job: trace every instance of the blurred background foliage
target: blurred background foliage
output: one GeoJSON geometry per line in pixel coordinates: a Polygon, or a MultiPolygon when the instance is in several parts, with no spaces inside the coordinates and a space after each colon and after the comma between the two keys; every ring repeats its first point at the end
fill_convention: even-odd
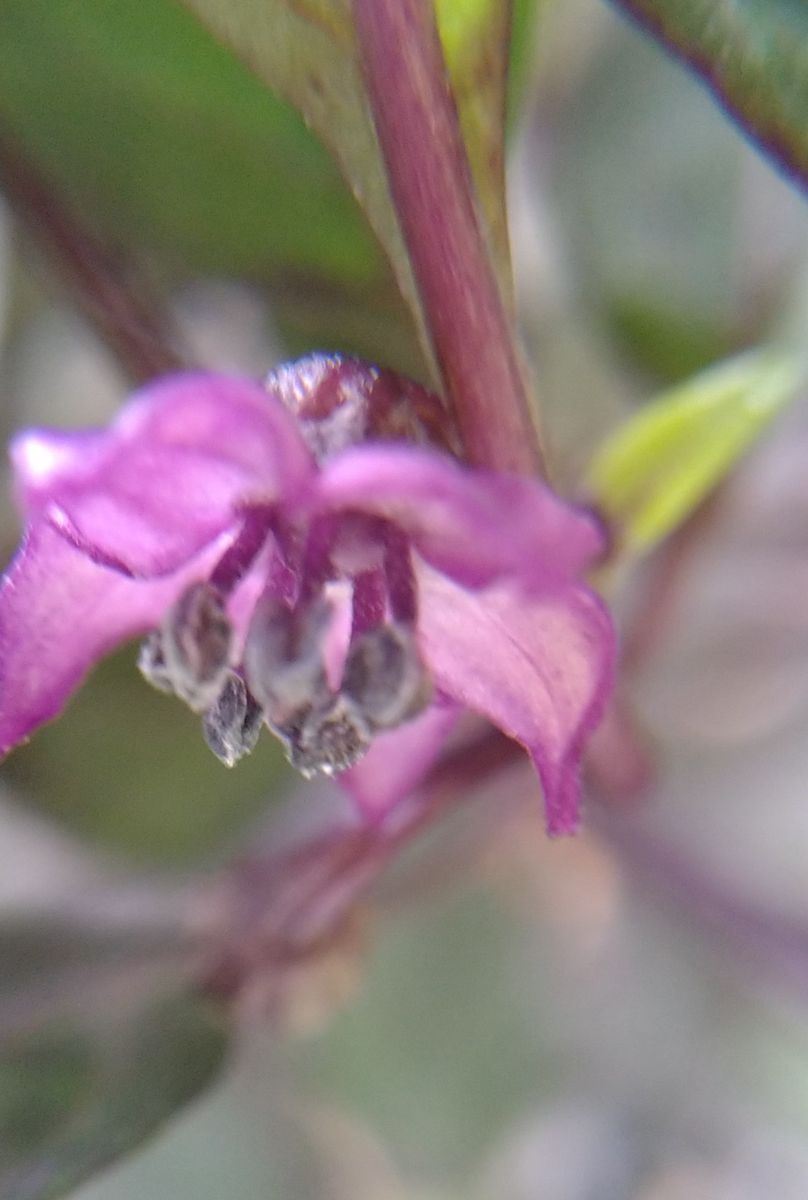
{"type": "MultiPolygon", "coordinates": [[[[255,1020],[236,1038],[222,1082],[149,1146],[74,1194],[84,1200],[142,1197],[415,1200],[468,1196],[488,1200],[801,1200],[808,1192],[808,1095],[805,751],[806,687],[804,409],[800,404],[722,493],[719,519],[696,553],[669,636],[636,681],[645,732],[663,767],[661,784],[622,842],[609,816],[572,846],[543,844],[532,778],[517,772],[500,785],[525,801],[512,817],[448,840],[425,879],[414,864],[382,892],[369,960],[357,965],[346,1010],[291,1001],[286,1042],[255,1020]],[[737,897],[729,909],[691,884],[693,864],[737,897]],[[755,903],[787,922],[761,929],[755,903]]],[[[2,766],[0,926],[0,1197],[10,1200],[56,1195],[142,1137],[212,1078],[225,1053],[219,1022],[188,993],[189,964],[207,905],[197,895],[202,868],[220,867],[284,813],[295,785],[270,739],[234,773],[213,761],[190,714],[140,681],[130,647],[101,666],[65,716],[2,766]]],[[[808,305],[808,230],[802,197],[755,154],[692,78],[598,0],[546,0],[517,6],[518,105],[512,102],[508,167],[511,243],[521,334],[536,376],[558,478],[576,486],[602,436],[651,395],[724,356],[804,325],[808,305]]],[[[345,349],[423,375],[414,329],[381,249],[330,159],[299,117],[171,0],[0,0],[0,132],[15,139],[92,230],[138,261],[195,359],[256,374],[311,347],[345,349]]],[[[26,233],[0,213],[1,431],[34,422],[70,425],[106,420],[128,385],[26,233]]],[[[17,541],[16,517],[6,502],[0,532],[8,555],[17,541]]],[[[292,821],[315,820],[323,809],[307,794],[305,813],[292,821]]]]}

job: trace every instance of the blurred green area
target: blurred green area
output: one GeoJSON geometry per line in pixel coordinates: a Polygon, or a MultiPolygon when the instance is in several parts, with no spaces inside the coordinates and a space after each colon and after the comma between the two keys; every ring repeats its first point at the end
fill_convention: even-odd
{"type": "Polygon", "coordinates": [[[0,1188],[6,1200],[42,1200],[59,1196],[118,1157],[122,1151],[146,1137],[213,1080],[221,1066],[226,1042],[223,1020],[210,1004],[188,994],[160,999],[139,1010],[123,1004],[117,1021],[102,1017],[91,1024],[80,1017],[0,1040],[0,1188]]]}
{"type": "Polygon", "coordinates": [[[552,1045],[530,1035],[513,960],[511,917],[491,894],[462,888],[458,896],[437,898],[411,912],[401,927],[394,922],[375,948],[372,966],[362,991],[322,1038],[302,1044],[295,1055],[300,1082],[333,1103],[344,1102],[355,1116],[370,1125],[385,1144],[395,1146],[398,1160],[414,1170],[424,1170],[444,1176],[461,1175],[466,1165],[493,1145],[501,1131],[540,1094],[557,1086],[559,1062],[552,1045]]]}
{"type": "MultiPolygon", "coordinates": [[[[332,159],[295,110],[261,84],[261,75],[298,106],[340,153],[356,194],[365,196],[373,221],[403,280],[407,275],[396,229],[382,213],[389,209],[378,163],[369,149],[355,160],[351,142],[356,100],[355,70],[339,39],[320,48],[318,30],[290,10],[291,31],[280,32],[285,3],[269,24],[264,54],[252,31],[242,44],[229,28],[238,11],[232,6],[199,5],[215,29],[221,20],[257,76],[175,0],[144,0],[136,5],[114,0],[5,0],[0,7],[0,132],[13,138],[84,221],[112,243],[148,255],[155,272],[171,281],[202,272],[233,276],[261,284],[272,298],[274,319],[293,355],[316,347],[352,351],[415,374],[423,374],[423,359],[415,344],[413,320],[399,296],[386,258],[332,159]],[[322,69],[334,94],[325,111],[299,65],[290,71],[283,37],[307,38],[311,34],[311,71],[322,69]]],[[[450,61],[460,89],[460,102],[503,276],[507,276],[507,242],[502,191],[500,111],[504,108],[504,11],[496,4],[443,5],[450,61]]],[[[518,56],[524,60],[535,0],[518,0],[513,30],[518,56]]]]}
{"type": "MultiPolygon", "coordinates": [[[[346,0],[310,0],[302,6],[285,0],[182,0],[186,7],[274,91],[295,106],[333,155],[387,255],[400,290],[416,324],[426,360],[431,364],[433,349],[390,188],[369,105],[350,5],[346,0]]],[[[504,184],[504,142],[507,99],[507,66],[512,35],[525,38],[529,24],[524,13],[533,0],[521,0],[516,21],[512,25],[510,7],[495,0],[438,0],[435,15],[479,205],[479,212],[492,260],[506,303],[510,304],[511,282],[504,184]]]]}
{"type": "Polygon", "coordinates": [[[746,299],[733,278],[741,233],[740,191],[744,159],[738,135],[704,95],[697,83],[664,58],[640,33],[627,27],[609,37],[563,114],[556,181],[567,216],[566,225],[583,307],[601,324],[629,361],[657,380],[679,381],[745,342],[753,333],[746,323],[746,299]]]}
{"type": "Polygon", "coordinates": [[[381,252],[331,158],[294,111],[271,93],[173,0],[145,0],[135,5],[115,0],[5,0],[0,7],[0,116],[4,133],[16,139],[86,223],[114,243],[148,256],[156,272],[176,281],[192,273],[218,273],[262,283],[274,295],[275,319],[301,349],[331,344],[373,356],[373,340],[362,326],[366,318],[380,335],[377,349],[389,343],[397,365],[417,365],[410,323],[381,252]],[[326,313],[324,337],[317,326],[326,313]]]}
{"type": "MultiPolygon", "coordinates": [[[[536,854],[529,868],[544,875],[533,890],[508,857],[483,885],[432,891],[427,901],[389,915],[371,958],[361,996],[324,1031],[297,1042],[282,1041],[254,1026],[243,1041],[226,1079],[145,1150],[75,1193],[77,1200],[132,1200],[145,1195],[240,1200],[465,1200],[720,1200],[800,1200],[808,1179],[806,1070],[808,1050],[803,1022],[737,997],[726,957],[653,911],[640,894],[614,907],[614,878],[601,849],[581,843],[565,852],[559,869],[548,854],[536,854]],[[564,898],[581,888],[577,914],[564,898]]],[[[527,820],[515,834],[524,843],[533,828],[527,820]]]]}
{"type": "Polygon", "coordinates": [[[521,326],[534,366],[546,440],[553,454],[557,478],[569,489],[578,489],[594,453],[624,417],[653,395],[734,352],[776,341],[788,329],[798,344],[805,319],[804,266],[807,240],[803,196],[750,148],[700,84],[633,25],[594,0],[548,5],[539,33],[538,65],[530,90],[533,102],[516,149],[511,201],[520,248],[514,257],[521,303],[521,326]]]}
{"type": "Polygon", "coordinates": [[[357,205],[351,200],[329,156],[289,107],[274,97],[188,13],[169,0],[144,0],[136,5],[110,0],[5,0],[0,9],[0,109],[4,122],[81,212],[110,237],[158,250],[173,267],[270,279],[279,270],[310,272],[332,282],[366,284],[381,271],[381,258],[357,205]]]}
{"type": "Polygon", "coordinates": [[[247,829],[290,784],[291,777],[278,742],[265,731],[255,752],[231,770],[224,767],[204,743],[200,720],[178,701],[148,687],[136,667],[136,647],[130,646],[100,664],[89,683],[76,694],[64,716],[44,729],[3,766],[8,785],[88,840],[145,865],[186,866],[203,861],[219,861],[232,852],[247,829]]]}

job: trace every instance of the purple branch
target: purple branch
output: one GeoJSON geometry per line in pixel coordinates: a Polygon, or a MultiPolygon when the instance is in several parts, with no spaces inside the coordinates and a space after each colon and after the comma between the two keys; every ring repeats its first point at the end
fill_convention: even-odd
{"type": "MultiPolygon", "coordinates": [[[[395,853],[455,807],[468,802],[468,794],[515,764],[522,752],[517,744],[490,730],[443,759],[420,796],[375,825],[343,826],[326,831],[285,853],[255,858],[243,864],[231,880],[231,900],[217,944],[206,957],[199,982],[203,991],[227,1002],[237,1002],[256,980],[262,980],[262,995],[282,994],[286,972],[313,961],[339,944],[359,904],[368,897],[395,853]]],[[[644,830],[610,805],[600,805],[592,823],[631,873],[657,901],[667,901],[694,924],[707,944],[715,939],[740,960],[751,965],[766,985],[792,989],[802,999],[808,998],[808,927],[801,920],[768,909],[737,894],[731,886],[707,873],[701,865],[644,830]]],[[[597,774],[590,759],[590,776],[597,774]]]]}
{"type": "Polygon", "coordinates": [[[395,203],[440,370],[471,462],[495,468],[529,474],[542,470],[541,458],[510,326],[487,251],[475,203],[473,184],[435,25],[432,0],[353,0],[354,16],[373,115],[395,203]]]}
{"type": "Polygon", "coordinates": [[[62,199],[13,142],[0,131],[0,180],[4,192],[18,216],[55,265],[80,307],[131,379],[139,384],[159,375],[179,369],[184,365],[181,355],[176,351],[168,320],[160,305],[131,266],[87,230],[64,204],[62,199]]]}
{"type": "Polygon", "coordinates": [[[466,803],[468,790],[512,763],[523,752],[515,743],[489,730],[481,738],[450,753],[433,772],[427,787],[376,823],[334,827],[287,852],[247,861],[235,872],[231,884],[232,901],[219,942],[202,970],[201,987],[208,993],[227,1000],[235,1000],[258,977],[275,979],[282,988],[284,971],[311,959],[336,944],[357,905],[365,898],[397,852],[454,807],[466,803]]]}
{"type": "Polygon", "coordinates": [[[800,918],[768,908],[737,893],[731,885],[710,873],[688,853],[681,851],[630,821],[616,819],[602,812],[598,828],[629,871],[657,903],[666,898],[704,934],[710,936],[749,964],[751,977],[768,987],[773,985],[793,989],[803,1002],[808,998],[808,925],[800,918]]]}

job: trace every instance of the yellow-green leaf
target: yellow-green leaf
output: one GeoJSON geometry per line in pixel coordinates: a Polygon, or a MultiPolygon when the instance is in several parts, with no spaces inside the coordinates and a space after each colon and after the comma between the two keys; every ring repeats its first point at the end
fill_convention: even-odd
{"type": "Polygon", "coordinates": [[[590,489],[599,508],[613,522],[622,546],[634,551],[647,549],[679,525],[721,480],[795,393],[803,375],[802,364],[795,357],[770,350],[740,355],[702,373],[651,402],[607,440],[594,459],[589,478],[590,489]]]}
{"type": "Polygon", "coordinates": [[[504,183],[504,125],[507,94],[508,48],[510,33],[511,5],[503,0],[436,0],[436,11],[444,54],[451,79],[471,168],[488,231],[490,248],[504,298],[511,296],[510,257],[504,183]]]}

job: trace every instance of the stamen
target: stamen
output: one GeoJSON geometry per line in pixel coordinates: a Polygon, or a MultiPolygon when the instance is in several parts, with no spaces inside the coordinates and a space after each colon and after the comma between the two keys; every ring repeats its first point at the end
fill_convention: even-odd
{"type": "Polygon", "coordinates": [[[319,597],[325,584],[333,577],[332,551],[338,531],[338,517],[334,514],[328,514],[313,520],[309,528],[300,569],[300,588],[298,598],[298,606],[307,607],[319,597]]]}
{"type": "Polygon", "coordinates": [[[219,696],[203,717],[203,733],[208,746],[226,766],[231,767],[241,758],[253,750],[258,740],[264,715],[263,710],[252,695],[241,677],[231,670],[228,674],[219,696]]]}
{"type": "Polygon", "coordinates": [[[283,742],[289,761],[306,777],[321,774],[332,775],[354,764],[369,749],[372,733],[368,721],[350,696],[334,695],[329,686],[324,659],[325,643],[334,613],[331,605],[321,596],[306,608],[293,610],[271,596],[265,596],[259,604],[250,626],[245,647],[244,670],[250,689],[264,708],[267,725],[283,742]]]}
{"type": "MultiPolygon", "coordinates": [[[[183,593],[168,612],[160,632],[160,647],[165,668],[165,678],[172,688],[194,711],[203,712],[214,703],[223,685],[228,668],[233,639],[233,631],[225,612],[222,596],[205,581],[192,585],[183,593]]],[[[159,661],[159,654],[154,654],[155,661],[159,661]]]]}
{"type": "Polygon", "coordinates": [[[245,509],[241,529],[212,572],[209,580],[210,584],[219,594],[226,596],[231,593],[249,570],[266,541],[271,528],[274,512],[270,506],[263,505],[245,509]]]}
{"type": "Polygon", "coordinates": [[[339,773],[362,758],[377,731],[394,728],[421,712],[431,700],[431,684],[419,654],[415,633],[416,591],[408,539],[393,526],[362,515],[341,513],[319,518],[309,526],[304,547],[286,547],[284,537],[274,530],[283,562],[288,563],[293,550],[299,584],[293,604],[270,586],[256,608],[246,638],[243,667],[247,685],[264,711],[267,724],[283,742],[290,761],[304,776],[339,773]],[[324,597],[324,587],[335,575],[353,579],[353,630],[338,694],[333,692],[326,667],[326,647],[335,613],[324,597]],[[385,620],[389,608],[393,621],[385,620]]]}
{"type": "Polygon", "coordinates": [[[368,570],[356,575],[353,581],[352,608],[352,634],[357,636],[382,623],[385,617],[387,593],[384,576],[380,570],[368,570]]]}
{"type": "Polygon", "coordinates": [[[402,531],[392,524],[385,522],[383,534],[384,544],[384,568],[391,614],[396,621],[405,625],[415,626],[417,616],[417,591],[409,543],[408,539],[402,531]]]}
{"type": "Polygon", "coordinates": [[[322,597],[304,609],[292,609],[271,595],[265,594],[257,605],[248,631],[244,654],[244,671],[250,689],[267,713],[267,720],[274,726],[284,727],[300,713],[330,698],[323,653],[325,636],[332,617],[331,605],[322,597]]]}
{"type": "Polygon", "coordinates": [[[331,776],[346,770],[362,758],[371,744],[372,732],[364,717],[348,698],[340,695],[298,714],[296,719],[283,726],[268,722],[273,731],[282,740],[290,763],[307,779],[320,774],[331,776]]]}
{"type": "Polygon", "coordinates": [[[154,631],[145,638],[141,644],[139,651],[137,664],[140,671],[150,685],[163,692],[174,693],[174,686],[167,667],[163,651],[162,636],[159,631],[154,631]]]}
{"type": "Polygon", "coordinates": [[[430,679],[422,662],[412,628],[401,624],[385,624],[366,631],[351,643],[343,675],[341,691],[357,708],[373,730],[392,729],[412,718],[424,709],[430,701],[432,691],[430,679]]]}
{"type": "Polygon", "coordinates": [[[283,551],[276,534],[274,552],[271,558],[266,583],[268,592],[277,597],[290,607],[294,607],[299,589],[299,574],[290,563],[287,554],[288,547],[285,540],[283,551]]]}

